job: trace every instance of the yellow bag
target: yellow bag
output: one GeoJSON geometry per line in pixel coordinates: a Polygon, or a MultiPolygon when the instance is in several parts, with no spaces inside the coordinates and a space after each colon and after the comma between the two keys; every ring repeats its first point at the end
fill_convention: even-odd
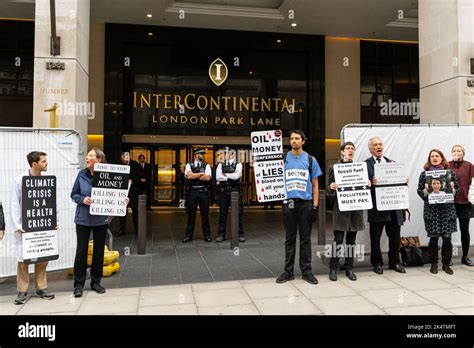
{"type": "Polygon", "coordinates": [[[120,268],[120,266],[118,262],[115,262],[103,267],[103,277],[108,277],[117,272],[120,268]]]}
{"type": "MultiPolygon", "coordinates": [[[[117,251],[105,251],[104,254],[104,266],[105,266],[118,261],[119,256],[119,252],[117,251]]],[[[89,254],[87,258],[87,265],[90,266],[91,266],[92,262],[92,254],[89,254]]]]}

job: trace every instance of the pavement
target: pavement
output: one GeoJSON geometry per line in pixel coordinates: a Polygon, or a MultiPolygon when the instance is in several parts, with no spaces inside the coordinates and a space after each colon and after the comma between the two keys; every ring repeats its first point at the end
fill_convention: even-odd
{"type": "MultiPolygon", "coordinates": [[[[422,314],[431,315],[474,314],[474,267],[461,266],[459,257],[454,258],[454,275],[450,276],[441,271],[436,275],[429,273],[429,266],[407,268],[407,274],[402,274],[386,269],[383,275],[373,273],[367,256],[355,261],[355,271],[359,279],[354,282],[346,278],[343,271],[339,272],[339,281],[333,282],[328,279],[328,263],[325,257],[317,256],[322,247],[317,245],[315,226],[313,232],[313,270],[319,281],[319,285],[311,285],[301,280],[297,261],[295,267],[296,280],[283,284],[275,284],[275,278],[283,271],[284,253],[284,234],[280,210],[249,209],[245,213],[245,227],[247,242],[239,244],[239,250],[231,250],[229,241],[207,243],[203,241],[198,217],[194,241],[182,245],[186,220],[185,211],[173,210],[148,213],[147,255],[137,255],[137,240],[133,233],[113,240],[113,249],[120,252],[120,272],[103,279],[102,284],[108,291],[101,295],[88,290],[88,281],[83,298],[72,298],[73,280],[65,271],[48,272],[48,289],[56,294],[56,299],[47,302],[33,295],[25,305],[19,306],[12,304],[16,294],[16,277],[0,278],[0,315],[45,314],[209,314],[378,314],[422,314]]],[[[216,227],[219,213],[215,210],[210,213],[213,240],[217,235],[216,227]]],[[[332,240],[331,216],[328,216],[327,241],[332,240]]],[[[34,293],[32,276],[29,293],[34,293]]],[[[117,227],[113,222],[111,228],[114,232],[117,227]]]]}

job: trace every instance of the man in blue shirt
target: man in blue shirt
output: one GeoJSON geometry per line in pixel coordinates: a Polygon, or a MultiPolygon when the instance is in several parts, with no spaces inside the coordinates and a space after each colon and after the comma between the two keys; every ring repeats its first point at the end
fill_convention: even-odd
{"type": "Polygon", "coordinates": [[[277,283],[283,283],[295,279],[293,274],[296,249],[296,241],[297,229],[299,225],[300,245],[300,267],[302,274],[302,279],[311,284],[317,284],[318,282],[312,272],[311,261],[311,238],[312,222],[317,215],[319,200],[319,192],[318,178],[322,173],[317,160],[302,149],[306,139],[304,132],[300,130],[292,130],[290,133],[290,143],[292,150],[288,152],[285,161],[285,183],[287,194],[287,200],[283,200],[283,208],[284,226],[286,234],[285,247],[285,266],[284,271],[276,280],[277,283]]]}

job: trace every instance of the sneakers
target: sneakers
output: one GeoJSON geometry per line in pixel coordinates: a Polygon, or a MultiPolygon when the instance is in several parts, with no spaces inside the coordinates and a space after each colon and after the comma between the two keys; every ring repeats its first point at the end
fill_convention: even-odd
{"type": "Polygon", "coordinates": [[[106,291],[104,287],[103,287],[99,284],[93,284],[95,285],[91,285],[91,289],[95,291],[96,293],[101,294],[105,293],[106,291]]]}
{"type": "Polygon", "coordinates": [[[302,279],[310,284],[314,284],[312,285],[318,284],[318,280],[316,278],[312,273],[309,273],[302,276],[302,279]]]}
{"type": "Polygon", "coordinates": [[[289,275],[287,272],[283,272],[276,280],[276,283],[284,283],[291,280],[294,280],[294,276],[293,275],[289,275]]]}
{"type": "Polygon", "coordinates": [[[226,240],[225,236],[221,235],[218,235],[217,239],[216,237],[216,242],[224,242],[222,241],[226,240]]]}
{"type": "Polygon", "coordinates": [[[55,298],[55,295],[52,293],[48,292],[47,288],[42,290],[37,290],[36,293],[40,298],[47,300],[51,300],[55,298]]]}
{"type": "Polygon", "coordinates": [[[14,304],[17,305],[21,305],[26,303],[27,299],[27,292],[18,292],[17,298],[14,300],[14,304]]]}
{"type": "Polygon", "coordinates": [[[246,240],[244,236],[245,235],[239,235],[238,239],[240,243],[241,242],[245,242],[246,240]]]}

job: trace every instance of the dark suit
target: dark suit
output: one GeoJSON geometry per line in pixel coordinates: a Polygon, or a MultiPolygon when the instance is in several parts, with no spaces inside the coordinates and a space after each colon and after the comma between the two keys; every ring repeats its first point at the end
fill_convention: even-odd
{"type": "MultiPolygon", "coordinates": [[[[389,267],[393,267],[400,262],[399,252],[400,248],[400,230],[404,219],[402,210],[379,211],[376,206],[375,189],[374,184],[371,189],[373,208],[368,211],[368,221],[370,225],[371,258],[371,263],[373,266],[378,265],[383,265],[382,253],[380,246],[380,240],[384,227],[389,241],[389,250],[388,254],[389,260],[389,267]]],[[[369,180],[373,181],[374,173],[375,159],[371,157],[366,160],[368,171],[369,180]]],[[[391,162],[393,161],[384,156],[386,162],[391,162]]]]}
{"type": "Polygon", "coordinates": [[[145,194],[147,197],[147,209],[149,209],[151,204],[150,205],[151,199],[150,189],[151,173],[151,168],[150,164],[146,163],[143,163],[143,168],[141,163],[138,163],[138,172],[140,177],[139,186],[139,190],[138,194],[140,195],[145,194]],[[147,180],[144,182],[141,180],[143,179],[147,180]]]}
{"type": "MultiPolygon", "coordinates": [[[[132,210],[132,216],[134,228],[136,234],[138,231],[138,199],[140,180],[139,168],[138,162],[134,161],[135,160],[130,160],[128,165],[130,166],[130,176],[131,184],[128,196],[129,200],[128,208],[129,206],[132,210]]],[[[124,217],[120,217],[120,229],[119,234],[125,234],[126,228],[126,214],[124,217]]],[[[118,163],[122,165],[124,163],[118,163]]]]}

